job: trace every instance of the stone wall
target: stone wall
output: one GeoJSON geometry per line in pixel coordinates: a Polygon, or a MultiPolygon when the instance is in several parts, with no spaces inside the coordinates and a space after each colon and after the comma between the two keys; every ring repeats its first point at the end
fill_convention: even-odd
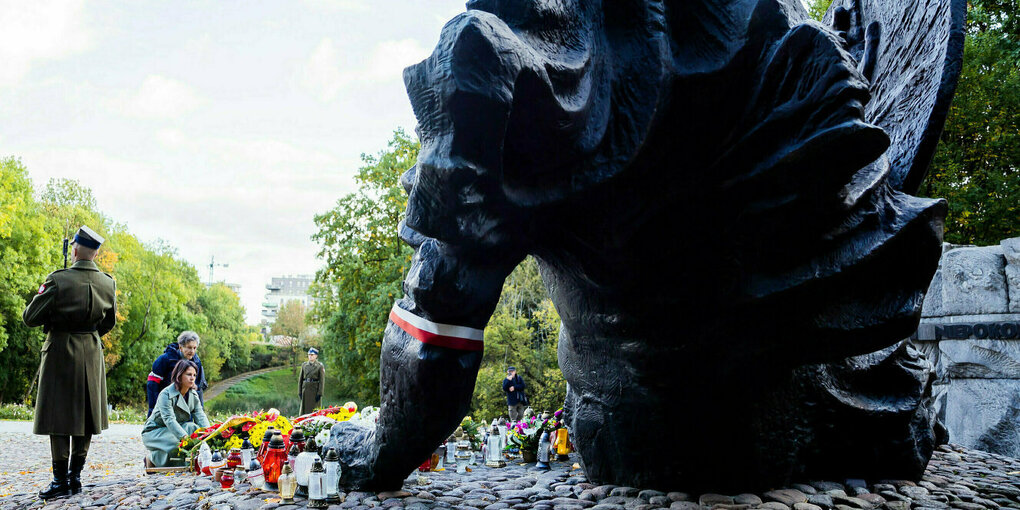
{"type": "Polygon", "coordinates": [[[939,421],[946,427],[950,442],[1011,457],[1020,457],[1020,237],[1002,241],[998,246],[974,247],[944,244],[942,259],[924,301],[921,322],[914,339],[936,368],[935,398],[939,421]]]}

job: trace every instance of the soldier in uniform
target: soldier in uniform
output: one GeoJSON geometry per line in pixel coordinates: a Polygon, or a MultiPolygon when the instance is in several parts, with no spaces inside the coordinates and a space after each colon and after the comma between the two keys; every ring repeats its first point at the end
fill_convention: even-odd
{"type": "Polygon", "coordinates": [[[44,500],[81,492],[80,474],[85,464],[92,435],[108,428],[106,377],[101,338],[116,325],[115,283],[113,277],[99,270],[94,259],[104,239],[86,226],[82,226],[73,238],[73,266],[49,275],[23,313],[23,321],[30,327],[42,326],[47,336],[42,348],[34,422],[34,434],[50,436],[53,473],[53,480],[48,489],[39,492],[44,500]]]}
{"type": "Polygon", "coordinates": [[[324,366],[317,360],[319,351],[314,348],[310,348],[308,352],[308,360],[302,364],[299,383],[299,397],[302,401],[300,414],[306,414],[312,412],[320,403],[323,391],[323,387],[325,372],[324,366]]]}

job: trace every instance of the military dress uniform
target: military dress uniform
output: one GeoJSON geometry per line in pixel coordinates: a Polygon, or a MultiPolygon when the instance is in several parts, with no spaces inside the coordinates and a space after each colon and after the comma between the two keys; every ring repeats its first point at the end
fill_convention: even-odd
{"type": "MultiPolygon", "coordinates": [[[[80,480],[92,435],[108,428],[106,376],[101,338],[116,325],[115,281],[109,274],[101,272],[92,260],[78,260],[69,268],[56,271],[49,275],[23,313],[23,321],[30,327],[42,326],[47,335],[42,348],[34,422],[34,434],[50,435],[54,480],[50,490],[39,494],[45,498],[80,492],[80,480]]],[[[83,226],[75,237],[75,244],[97,250],[104,238],[83,226]]]]}
{"type": "MultiPolygon", "coordinates": [[[[315,361],[307,361],[302,364],[299,383],[299,394],[302,402],[300,414],[306,414],[311,412],[318,406],[322,396],[325,373],[324,365],[317,360],[315,361]]],[[[310,348],[309,353],[318,354],[318,351],[310,348]]]]}

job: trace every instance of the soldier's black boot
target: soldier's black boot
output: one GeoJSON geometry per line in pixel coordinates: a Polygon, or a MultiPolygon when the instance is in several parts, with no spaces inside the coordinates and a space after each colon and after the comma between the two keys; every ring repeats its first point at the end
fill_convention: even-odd
{"type": "Polygon", "coordinates": [[[75,456],[70,458],[70,464],[68,474],[68,484],[70,492],[73,495],[79,494],[82,489],[81,478],[81,473],[85,465],[86,461],[85,457],[79,457],[75,456]]]}
{"type": "Polygon", "coordinates": [[[67,462],[62,464],[55,461],[53,464],[53,480],[47,489],[39,492],[39,497],[44,500],[61,497],[65,497],[71,494],[68,483],[67,470],[67,462]]]}

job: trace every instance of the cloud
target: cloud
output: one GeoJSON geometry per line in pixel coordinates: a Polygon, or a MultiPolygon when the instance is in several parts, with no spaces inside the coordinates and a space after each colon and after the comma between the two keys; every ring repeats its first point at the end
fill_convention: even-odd
{"type": "Polygon", "coordinates": [[[323,38],[308,57],[300,64],[296,73],[297,81],[301,88],[312,93],[322,102],[331,102],[343,88],[352,84],[373,85],[400,81],[403,69],[426,58],[431,52],[414,39],[386,40],[375,45],[360,62],[349,64],[357,56],[349,52],[344,54],[337,44],[330,38],[323,38]],[[344,58],[350,54],[351,59],[344,58]]]}
{"type": "Polygon", "coordinates": [[[318,7],[337,10],[366,12],[370,10],[368,4],[362,0],[307,0],[306,3],[314,7],[318,7]]]}
{"type": "Polygon", "coordinates": [[[29,2],[18,0],[0,0],[0,63],[0,87],[17,85],[38,61],[58,59],[87,50],[91,43],[91,35],[84,25],[83,0],[34,0],[29,2]]]}
{"type": "Polygon", "coordinates": [[[175,118],[196,109],[204,102],[193,87],[183,82],[159,75],[148,75],[139,88],[132,94],[123,94],[114,99],[114,107],[126,116],[141,118],[158,118],[162,119],[175,118]]]}
{"type": "Polygon", "coordinates": [[[335,98],[340,89],[348,79],[341,73],[339,63],[340,57],[336,46],[331,38],[324,38],[318,45],[312,53],[301,65],[298,71],[298,81],[302,88],[313,93],[320,101],[328,102],[335,98]]]}

